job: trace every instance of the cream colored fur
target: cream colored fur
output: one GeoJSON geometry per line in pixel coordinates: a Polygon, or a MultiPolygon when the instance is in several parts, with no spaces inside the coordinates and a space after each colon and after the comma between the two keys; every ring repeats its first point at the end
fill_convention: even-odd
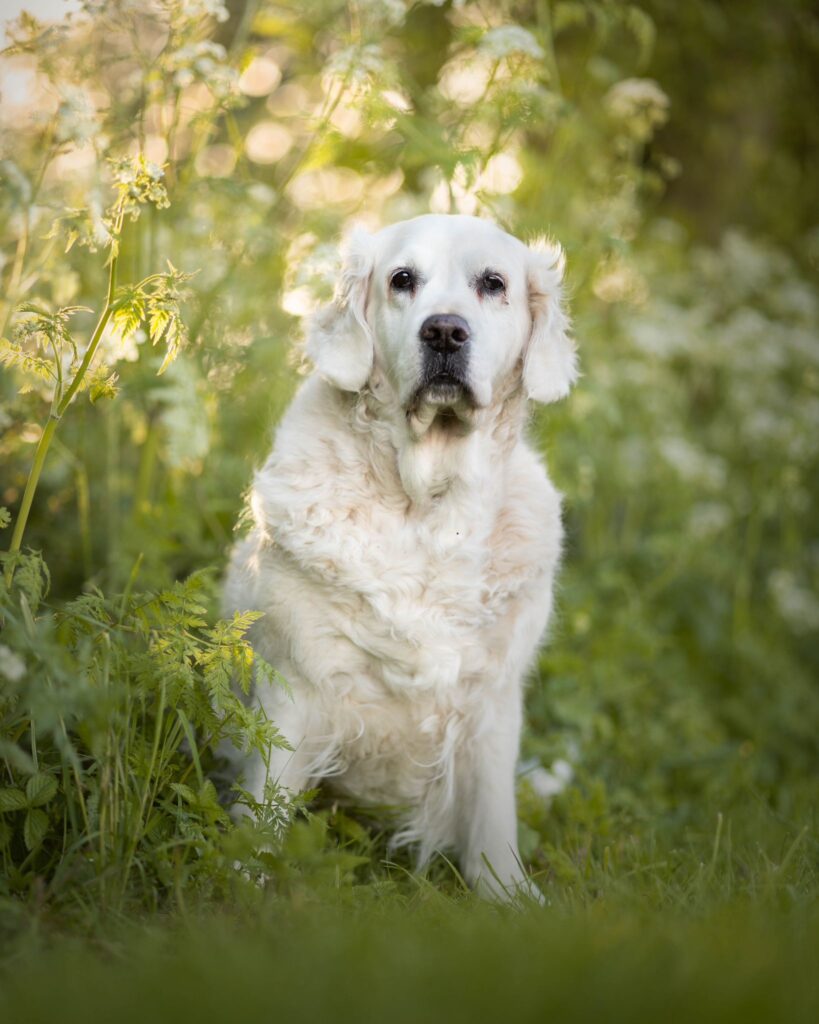
{"type": "Polygon", "coordinates": [[[335,302],[314,317],[307,337],[316,372],[303,384],[277,430],[273,450],[255,478],[252,494],[254,528],[233,552],[226,585],[226,609],[259,609],[265,615],[253,628],[252,643],[290,681],[293,699],[277,689],[260,689],[256,697],[292,744],[293,752],[272,751],[269,766],[255,760],[245,767],[249,787],[260,797],[268,775],[293,792],[323,780],[360,800],[399,808],[402,823],[395,842],[415,843],[421,865],[437,850],[455,851],[466,879],[494,896],[526,884],[517,849],[514,780],[522,718],[522,685],[547,625],[561,546],[560,500],[539,458],[523,438],[528,398],[547,402],[566,395],[577,373],[560,296],[563,257],[557,246],[527,247],[489,222],[461,216],[428,216],[350,237],[335,302]],[[420,324],[432,313],[459,314],[470,324],[470,400],[414,395],[421,370],[420,324]],[[405,264],[417,268],[421,281],[412,296],[391,291],[390,276],[405,264]],[[474,281],[486,268],[504,275],[505,295],[481,295],[474,281]]]}

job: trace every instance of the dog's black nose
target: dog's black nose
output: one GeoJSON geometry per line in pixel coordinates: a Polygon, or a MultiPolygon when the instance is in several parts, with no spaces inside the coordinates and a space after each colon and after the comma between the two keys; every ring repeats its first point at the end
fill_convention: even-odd
{"type": "Polygon", "coordinates": [[[457,351],[467,342],[470,336],[470,331],[467,323],[462,317],[452,314],[435,314],[427,318],[423,323],[419,332],[421,340],[436,352],[444,353],[457,351]]]}

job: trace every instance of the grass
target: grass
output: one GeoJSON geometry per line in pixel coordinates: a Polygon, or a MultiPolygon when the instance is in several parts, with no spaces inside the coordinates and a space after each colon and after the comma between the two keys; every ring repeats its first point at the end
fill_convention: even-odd
{"type": "Polygon", "coordinates": [[[393,1021],[498,1019],[502,1020],[762,1022],[815,1020],[819,1005],[814,956],[819,938],[816,834],[804,829],[786,843],[790,831],[768,815],[756,817],[756,838],[736,845],[729,824],[718,818],[713,832],[674,846],[649,833],[603,851],[566,846],[552,873],[540,875],[547,906],[494,907],[463,890],[451,866],[439,858],[424,879],[387,858],[384,834],[361,830],[360,820],[331,806],[295,826],[280,864],[265,888],[247,883],[216,908],[194,903],[169,915],[104,914],[93,904],[69,926],[53,918],[47,902],[5,916],[4,966],[0,975],[0,1018],[11,1021],[153,1021],[241,1019],[393,1021]]]}
{"type": "Polygon", "coordinates": [[[0,1014],[7,1021],[43,1022],[219,1020],[337,1020],[411,1022],[422,1020],[625,1021],[797,1022],[815,1020],[819,1007],[815,970],[819,915],[802,907],[774,913],[744,903],[703,915],[673,911],[643,913],[617,902],[571,913],[556,907],[517,914],[473,905],[454,906],[426,891],[409,907],[355,911],[349,907],[269,908],[249,921],[234,916],[194,917],[170,926],[131,927],[96,948],[63,940],[46,951],[20,951],[7,963],[0,989],[0,1014]]]}

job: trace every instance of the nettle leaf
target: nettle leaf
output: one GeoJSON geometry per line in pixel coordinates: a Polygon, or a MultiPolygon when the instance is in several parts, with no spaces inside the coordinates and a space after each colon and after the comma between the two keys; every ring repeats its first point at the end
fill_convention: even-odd
{"type": "Polygon", "coordinates": [[[7,813],[23,809],[27,807],[28,803],[26,795],[23,791],[17,788],[4,788],[0,790],[0,813],[7,813]]]}
{"type": "Polygon", "coordinates": [[[56,794],[58,786],[57,781],[53,776],[42,772],[38,772],[29,778],[26,785],[26,795],[29,807],[36,807],[44,805],[52,800],[56,794]]]}
{"type": "Polygon", "coordinates": [[[25,819],[23,832],[24,840],[27,849],[31,851],[40,846],[48,830],[48,818],[45,812],[37,808],[28,811],[25,819]]]}
{"type": "Polygon", "coordinates": [[[13,835],[13,830],[10,824],[0,818],[0,850],[4,850],[10,843],[13,835]]]}
{"type": "Polygon", "coordinates": [[[9,526],[11,522],[11,516],[8,509],[3,505],[0,509],[0,529],[3,529],[9,526]]]}

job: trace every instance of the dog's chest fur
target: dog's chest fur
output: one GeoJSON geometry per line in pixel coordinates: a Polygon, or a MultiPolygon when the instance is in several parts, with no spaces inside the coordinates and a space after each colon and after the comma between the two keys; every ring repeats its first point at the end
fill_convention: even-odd
{"type": "Polygon", "coordinates": [[[257,568],[242,575],[252,593],[229,595],[234,605],[259,608],[267,614],[255,631],[254,644],[290,678],[300,700],[306,686],[335,741],[316,753],[318,774],[336,773],[346,788],[364,799],[413,802],[447,758],[466,722],[481,716],[483,688],[504,685],[503,663],[514,631],[517,595],[558,558],[560,540],[559,499],[538,464],[533,488],[533,455],[523,445],[499,465],[463,444],[449,464],[417,448],[427,465],[405,467],[385,443],[338,421],[350,412],[305,388],[281,426],[276,447],[257,479],[253,497],[257,529],[240,550],[239,559],[257,568]],[[445,492],[418,503],[408,498],[404,472],[416,479],[444,480],[445,492]],[[305,421],[315,425],[310,436],[299,431],[305,421]],[[299,402],[309,404],[310,416],[299,415],[299,402]]]}

